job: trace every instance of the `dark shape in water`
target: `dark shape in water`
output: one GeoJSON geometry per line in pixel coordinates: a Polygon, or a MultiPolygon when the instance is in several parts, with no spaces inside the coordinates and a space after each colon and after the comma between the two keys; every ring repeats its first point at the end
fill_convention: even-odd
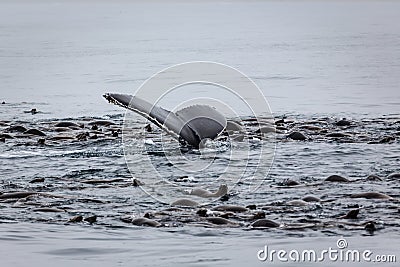
{"type": "Polygon", "coordinates": [[[256,212],[254,215],[253,213],[252,219],[256,220],[260,219],[264,219],[265,217],[266,216],[264,211],[260,211],[256,212]]]}
{"type": "Polygon", "coordinates": [[[82,183],[91,184],[103,184],[108,183],[106,184],[117,182],[121,182],[125,180],[121,178],[116,178],[114,179],[94,179],[86,180],[82,181],[82,183]]]}
{"type": "Polygon", "coordinates": [[[234,225],[237,224],[227,219],[220,217],[207,217],[207,221],[213,224],[220,225],[234,225]]]}
{"type": "Polygon", "coordinates": [[[355,209],[351,210],[345,215],[340,218],[347,219],[356,219],[358,215],[360,210],[358,209],[355,209]]]}
{"type": "Polygon", "coordinates": [[[203,208],[200,209],[195,213],[201,217],[205,217],[209,216],[207,214],[207,209],[203,208]]]}
{"type": "Polygon", "coordinates": [[[12,126],[7,129],[6,128],[6,132],[20,132],[22,133],[28,130],[23,126],[19,125],[14,125],[16,126],[12,126]]]}
{"type": "Polygon", "coordinates": [[[337,122],[336,123],[337,126],[350,126],[351,124],[351,122],[346,120],[346,118],[343,118],[343,119],[337,122]]]}
{"type": "Polygon", "coordinates": [[[10,193],[5,193],[0,195],[0,199],[16,199],[23,198],[27,197],[31,195],[38,194],[37,192],[14,192],[10,193]]]}
{"type": "Polygon", "coordinates": [[[158,222],[157,221],[146,218],[142,217],[144,218],[139,218],[133,219],[131,223],[138,226],[145,226],[158,227],[162,225],[158,222]]]}
{"type": "Polygon", "coordinates": [[[95,223],[97,219],[97,216],[95,215],[93,216],[91,216],[84,219],[84,221],[86,221],[91,224],[95,223]]]}
{"type": "Polygon", "coordinates": [[[251,204],[245,207],[248,209],[251,210],[256,210],[256,208],[257,208],[255,204],[251,204]]]}
{"type": "Polygon", "coordinates": [[[172,112],[150,103],[135,96],[120,94],[109,93],[104,95],[107,100],[112,103],[123,107],[133,111],[141,115],[179,140],[184,141],[189,145],[198,148],[202,140],[207,139],[214,139],[225,129],[227,122],[225,117],[215,109],[207,105],[195,105],[187,107],[176,112],[172,112]]]}
{"type": "Polygon", "coordinates": [[[35,108],[33,108],[29,111],[24,111],[24,113],[31,113],[33,115],[38,113],[37,109],[35,108]]]}
{"type": "Polygon", "coordinates": [[[303,141],[307,139],[307,137],[303,134],[299,132],[294,132],[290,133],[287,137],[288,138],[299,141],[303,141]]]}
{"type": "Polygon", "coordinates": [[[367,192],[365,193],[353,194],[349,197],[354,198],[358,198],[375,199],[391,199],[393,198],[385,194],[377,192],[367,192]]]}
{"type": "Polygon", "coordinates": [[[364,229],[369,232],[372,233],[377,230],[377,229],[374,223],[373,222],[369,222],[365,225],[364,229]]]}
{"type": "Polygon", "coordinates": [[[218,211],[222,211],[239,212],[246,212],[248,209],[244,207],[240,206],[232,205],[221,205],[214,208],[213,209],[213,210],[218,211]]]}
{"type": "Polygon", "coordinates": [[[14,139],[14,137],[8,134],[0,134],[0,138],[7,139],[14,139]]]}
{"type": "Polygon", "coordinates": [[[279,224],[273,221],[266,219],[261,219],[257,220],[251,224],[251,227],[256,228],[275,228],[280,226],[279,224]]]}
{"type": "Polygon", "coordinates": [[[103,120],[97,120],[95,121],[89,122],[88,124],[90,125],[105,126],[115,125],[115,123],[111,121],[103,120]]]}
{"type": "Polygon", "coordinates": [[[309,195],[310,196],[304,196],[306,197],[302,198],[303,201],[308,202],[319,202],[322,200],[317,197],[309,195]]]}
{"type": "Polygon", "coordinates": [[[61,209],[55,208],[47,207],[43,207],[41,208],[37,208],[32,211],[39,212],[57,212],[55,213],[60,212],[64,212],[66,211],[61,209]]]}
{"type": "Polygon", "coordinates": [[[152,132],[153,131],[151,126],[152,125],[148,124],[144,127],[147,132],[152,132]]]}
{"type": "Polygon", "coordinates": [[[370,175],[365,179],[368,181],[383,181],[383,179],[376,175],[372,174],[370,175]]]}
{"type": "Polygon", "coordinates": [[[192,207],[201,205],[197,202],[189,199],[179,199],[171,203],[171,206],[176,206],[187,207],[192,207]]]}
{"type": "Polygon", "coordinates": [[[325,179],[325,181],[334,182],[348,182],[350,181],[346,178],[338,175],[333,175],[329,176],[329,177],[325,179]]]}
{"type": "Polygon", "coordinates": [[[112,135],[111,133],[112,137],[118,137],[118,132],[113,130],[112,130],[112,135]]]}
{"type": "Polygon", "coordinates": [[[132,184],[134,187],[138,187],[144,185],[144,183],[139,180],[135,178],[132,180],[132,184]]]}
{"type": "Polygon", "coordinates": [[[31,183],[40,183],[45,181],[45,178],[41,177],[43,178],[36,178],[28,182],[31,183]]]}
{"type": "Polygon", "coordinates": [[[28,134],[40,136],[46,136],[46,134],[39,130],[35,129],[30,129],[26,131],[25,130],[24,134],[28,134]]]}
{"type": "Polygon", "coordinates": [[[37,143],[40,145],[44,145],[45,143],[45,139],[44,138],[40,138],[40,140],[39,138],[37,143]]]}
{"type": "Polygon", "coordinates": [[[336,132],[332,133],[326,134],[326,137],[338,138],[349,137],[349,135],[344,133],[336,132]]]}
{"type": "Polygon", "coordinates": [[[378,141],[378,143],[382,144],[385,143],[390,143],[396,140],[396,138],[391,136],[387,136],[383,138],[378,141]]]}
{"type": "Polygon", "coordinates": [[[79,127],[79,125],[73,122],[65,121],[61,122],[58,122],[58,123],[53,126],[55,127],[79,127]]]}
{"type": "Polygon", "coordinates": [[[70,219],[69,220],[68,222],[76,223],[77,222],[82,222],[83,218],[83,217],[82,215],[78,215],[76,216],[75,216],[70,219]]]}
{"type": "Polygon", "coordinates": [[[278,184],[281,186],[296,186],[300,185],[300,183],[294,180],[289,179],[285,179],[282,183],[278,184]]]}
{"type": "Polygon", "coordinates": [[[389,175],[388,174],[387,179],[400,179],[400,173],[393,173],[389,175]]]}

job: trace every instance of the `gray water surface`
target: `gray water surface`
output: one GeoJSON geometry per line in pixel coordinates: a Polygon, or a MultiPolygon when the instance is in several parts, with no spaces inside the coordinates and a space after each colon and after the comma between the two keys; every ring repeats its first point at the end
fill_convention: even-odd
{"type": "MultiPolygon", "coordinates": [[[[146,213],[162,210],[165,206],[146,196],[138,188],[130,186],[131,175],[126,164],[120,138],[109,138],[107,127],[101,128],[108,136],[85,142],[55,142],[44,147],[36,145],[38,138],[8,140],[0,145],[1,193],[31,190],[61,195],[63,199],[40,197],[17,202],[0,202],[0,254],[2,266],[68,266],[75,264],[86,266],[244,266],[253,266],[273,264],[257,260],[257,252],[267,244],[288,249],[315,249],[336,246],[337,239],[344,236],[352,249],[371,249],[377,254],[399,254],[399,191],[398,180],[385,179],[389,174],[399,172],[400,70],[400,3],[392,1],[277,1],[157,2],[99,1],[1,1],[0,8],[0,100],[7,102],[0,106],[1,132],[11,125],[19,124],[42,129],[51,136],[56,135],[51,126],[62,120],[82,122],[87,130],[89,121],[104,119],[122,126],[124,111],[101,98],[104,92],[132,93],[151,75],[171,65],[189,61],[216,61],[237,68],[255,81],[268,99],[273,113],[279,119],[285,114],[299,126],[318,119],[329,122],[323,126],[334,131],[333,122],[345,117],[356,125],[351,142],[320,139],[304,142],[278,141],[274,164],[260,191],[251,195],[231,197],[227,204],[265,206],[267,218],[283,224],[304,223],[303,219],[334,223],[334,227],[314,227],[297,230],[277,229],[249,230],[247,221],[237,228],[184,224],[173,227],[150,228],[131,225],[119,220],[124,215],[142,216],[146,213]],[[339,174],[359,182],[347,184],[326,184],[296,188],[280,188],[280,184],[288,178],[306,184],[318,184],[331,174],[339,174]],[[371,234],[362,227],[348,225],[337,219],[357,204],[362,209],[355,224],[373,221],[379,229],[371,234]],[[285,203],[311,194],[332,202],[304,207],[286,208],[285,203]],[[376,191],[390,195],[395,200],[389,201],[347,198],[352,193],[376,191]],[[107,179],[118,178],[124,180],[105,187],[81,183],[88,179],[107,179]],[[66,223],[71,217],[80,214],[85,217],[97,215],[97,222],[92,225],[86,222],[75,224],[66,223]],[[35,212],[35,205],[67,209],[62,213],[35,212]],[[369,141],[379,141],[388,134],[396,139],[388,144],[368,144],[369,141]],[[384,181],[367,182],[362,179],[371,174],[379,175],[384,181]],[[34,178],[45,178],[45,183],[28,183],[34,178]],[[23,113],[33,108],[39,109],[39,114],[23,113]],[[362,134],[368,135],[368,141],[359,141],[362,134]]],[[[138,163],[136,177],[148,174],[138,163]]],[[[369,263],[351,263],[355,266],[373,265],[369,263]]],[[[161,157],[157,162],[163,167],[164,162],[161,157]]],[[[345,263],[323,263],[334,266],[345,263]]],[[[138,122],[137,129],[142,129],[144,125],[138,122]]],[[[397,266],[391,262],[381,266],[397,266]]],[[[274,262],[283,266],[291,264],[274,262]]]]}

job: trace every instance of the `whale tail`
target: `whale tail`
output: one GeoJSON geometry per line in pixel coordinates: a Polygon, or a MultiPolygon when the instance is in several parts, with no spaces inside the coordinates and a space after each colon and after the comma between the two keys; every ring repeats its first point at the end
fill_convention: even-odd
{"type": "Polygon", "coordinates": [[[107,93],[102,96],[112,103],[133,111],[139,114],[180,140],[184,140],[188,144],[194,147],[198,148],[201,141],[206,138],[213,139],[217,137],[225,128],[227,124],[226,118],[214,108],[207,105],[195,105],[184,108],[176,112],[172,112],[150,103],[138,97],[124,94],[107,93]]]}

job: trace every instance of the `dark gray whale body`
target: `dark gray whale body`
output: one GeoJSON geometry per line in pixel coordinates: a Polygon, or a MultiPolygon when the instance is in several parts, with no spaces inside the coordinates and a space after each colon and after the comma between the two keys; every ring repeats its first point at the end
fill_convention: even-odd
{"type": "Polygon", "coordinates": [[[123,94],[108,93],[103,95],[108,101],[112,103],[133,111],[141,115],[156,125],[169,133],[183,143],[198,148],[202,140],[207,139],[214,139],[224,130],[227,124],[226,118],[214,108],[207,105],[195,105],[184,108],[176,112],[172,112],[155,105],[135,96],[123,94]]]}

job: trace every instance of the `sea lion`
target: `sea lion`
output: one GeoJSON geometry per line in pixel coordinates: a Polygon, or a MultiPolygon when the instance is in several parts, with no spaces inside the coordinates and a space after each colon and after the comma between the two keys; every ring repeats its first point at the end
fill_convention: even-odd
{"type": "Polygon", "coordinates": [[[377,230],[377,229],[374,222],[367,222],[364,227],[365,230],[371,233],[372,233],[377,230]]]}
{"type": "Polygon", "coordinates": [[[45,145],[45,139],[43,138],[39,138],[37,142],[38,145],[45,145]]]}
{"type": "Polygon", "coordinates": [[[303,125],[298,128],[309,130],[312,131],[318,131],[322,130],[322,128],[318,126],[312,125],[303,125]]]}
{"type": "Polygon", "coordinates": [[[27,134],[41,136],[45,136],[47,135],[43,132],[37,129],[28,129],[30,130],[25,130],[27,131],[23,132],[23,134],[27,134]]]}
{"type": "Polygon", "coordinates": [[[307,139],[307,137],[303,134],[300,132],[295,131],[291,133],[285,138],[289,138],[293,140],[299,141],[303,141],[307,139]]]}
{"type": "Polygon", "coordinates": [[[65,212],[65,210],[56,208],[46,207],[42,207],[44,208],[39,208],[33,209],[33,211],[38,212],[65,212]]]}
{"type": "Polygon", "coordinates": [[[147,226],[156,227],[160,227],[162,224],[154,220],[143,217],[141,218],[137,218],[132,220],[131,223],[138,226],[147,226]]]}
{"type": "Polygon", "coordinates": [[[24,113],[31,113],[33,115],[38,113],[37,109],[36,108],[32,108],[32,109],[28,111],[24,111],[24,113]]]}
{"type": "Polygon", "coordinates": [[[214,208],[213,209],[213,210],[218,211],[223,211],[240,212],[246,212],[248,209],[242,206],[230,205],[221,205],[214,208]]]}
{"type": "Polygon", "coordinates": [[[82,215],[79,215],[75,216],[69,219],[68,222],[74,223],[78,222],[82,222],[83,218],[83,217],[82,215]]]}
{"type": "Polygon", "coordinates": [[[286,204],[290,206],[307,206],[309,203],[303,200],[297,199],[296,200],[292,200],[287,202],[286,204]]]}
{"type": "Polygon", "coordinates": [[[324,135],[327,137],[335,138],[339,138],[350,137],[350,135],[345,133],[337,132],[333,132],[335,133],[331,133],[324,135]]]}
{"type": "Polygon", "coordinates": [[[0,134],[0,138],[5,139],[14,139],[14,137],[8,134],[0,134]]]}
{"type": "Polygon", "coordinates": [[[87,217],[83,220],[87,222],[90,224],[92,224],[96,222],[97,221],[97,217],[96,215],[92,215],[94,216],[87,217]]]}
{"type": "Polygon", "coordinates": [[[379,144],[390,143],[394,142],[396,139],[396,138],[391,136],[387,136],[385,137],[384,137],[378,141],[379,144]]]}
{"type": "Polygon", "coordinates": [[[400,179],[400,173],[393,173],[389,175],[388,174],[387,179],[391,180],[394,179],[400,179]]]}
{"type": "Polygon", "coordinates": [[[258,211],[249,217],[251,218],[249,219],[254,220],[263,219],[267,216],[266,215],[264,211],[258,211]]]}
{"type": "Polygon", "coordinates": [[[42,178],[36,178],[28,182],[31,183],[40,183],[45,181],[45,178],[41,177],[42,178]]]}
{"type": "Polygon", "coordinates": [[[189,199],[179,199],[171,203],[171,206],[176,206],[189,207],[193,207],[201,205],[197,202],[189,199]]]}
{"type": "Polygon", "coordinates": [[[339,182],[346,183],[351,181],[346,178],[339,175],[332,175],[328,177],[323,181],[335,182],[339,182]]]}
{"type": "Polygon", "coordinates": [[[265,219],[258,219],[249,226],[252,228],[276,228],[280,226],[280,224],[275,222],[271,220],[265,219]]]}
{"type": "Polygon", "coordinates": [[[189,194],[191,195],[195,195],[201,197],[206,198],[221,197],[227,194],[228,192],[228,188],[226,184],[221,184],[219,187],[218,191],[214,193],[211,193],[210,191],[200,188],[195,188],[191,190],[189,194]]]}
{"type": "Polygon", "coordinates": [[[367,181],[383,181],[383,179],[376,175],[372,174],[367,177],[366,178],[367,181]]]}
{"type": "Polygon", "coordinates": [[[258,207],[254,204],[249,204],[251,205],[247,205],[246,208],[250,210],[256,210],[257,208],[258,207]]]}
{"type": "Polygon", "coordinates": [[[336,122],[336,125],[339,126],[350,126],[351,124],[351,122],[347,120],[345,119],[347,118],[343,118],[342,120],[336,122]]]}
{"type": "Polygon", "coordinates": [[[322,200],[317,197],[313,196],[306,196],[302,198],[303,201],[310,202],[319,202],[322,200]]]}
{"type": "Polygon", "coordinates": [[[125,180],[121,178],[116,178],[114,179],[94,179],[86,180],[82,181],[82,183],[91,184],[104,184],[108,183],[121,182],[125,180]]]}
{"type": "Polygon", "coordinates": [[[71,131],[71,128],[67,127],[59,127],[55,129],[55,132],[64,132],[71,131]]]}
{"type": "Polygon", "coordinates": [[[279,186],[296,186],[301,185],[300,183],[294,180],[290,179],[285,179],[283,182],[279,183],[279,186]]]}
{"type": "Polygon", "coordinates": [[[8,132],[18,132],[22,133],[28,130],[27,129],[27,128],[23,127],[25,126],[18,125],[14,125],[16,126],[12,126],[6,129],[5,131],[8,132]]]}
{"type": "Polygon", "coordinates": [[[365,192],[367,193],[363,193],[353,194],[349,196],[352,198],[358,198],[375,199],[391,199],[393,198],[385,194],[377,192],[365,192]]]}
{"type": "Polygon", "coordinates": [[[4,193],[0,195],[0,199],[16,199],[23,198],[27,197],[31,195],[40,194],[36,192],[13,192],[11,193],[4,193]]]}
{"type": "Polygon", "coordinates": [[[89,138],[89,133],[87,132],[83,132],[78,134],[74,137],[79,141],[87,141],[88,136],[89,138]]]}
{"type": "Polygon", "coordinates": [[[344,219],[356,219],[359,213],[360,209],[354,209],[352,210],[351,210],[345,215],[339,218],[344,219]]]}
{"type": "Polygon", "coordinates": [[[207,217],[206,220],[214,224],[219,225],[236,225],[238,224],[225,218],[219,217],[207,217]]]}
{"type": "Polygon", "coordinates": [[[77,127],[81,128],[80,125],[76,124],[77,123],[66,121],[62,121],[64,122],[59,122],[54,125],[54,127],[65,128],[73,127],[77,127]]]}
{"type": "Polygon", "coordinates": [[[94,120],[96,121],[89,122],[88,125],[95,126],[93,125],[100,126],[104,126],[106,127],[111,125],[115,125],[115,123],[110,121],[104,120],[94,120]]]}
{"type": "Polygon", "coordinates": [[[53,141],[62,140],[71,140],[75,139],[75,137],[68,135],[58,135],[51,137],[50,140],[55,140],[53,141]]]}

